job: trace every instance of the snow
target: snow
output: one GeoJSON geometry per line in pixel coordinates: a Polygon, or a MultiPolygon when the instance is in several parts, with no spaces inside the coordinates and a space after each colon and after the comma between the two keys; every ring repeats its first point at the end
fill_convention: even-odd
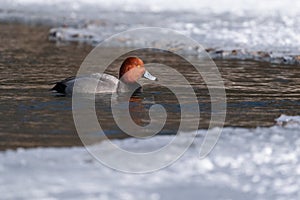
{"type": "Polygon", "coordinates": [[[282,126],[283,125],[287,125],[291,126],[292,125],[296,125],[296,126],[300,124],[300,116],[292,116],[284,115],[284,114],[282,115],[274,121],[277,121],[277,124],[282,126]]]}
{"type": "MultiPolygon", "coordinates": [[[[300,55],[300,41],[299,36],[300,28],[300,2],[289,0],[285,1],[275,0],[264,0],[260,1],[248,0],[244,1],[222,0],[203,1],[191,0],[184,1],[176,0],[167,0],[162,2],[158,0],[150,1],[126,0],[121,1],[115,0],[110,1],[98,0],[57,0],[51,1],[29,0],[2,0],[0,14],[0,19],[7,21],[16,20],[28,22],[34,22],[55,24],[56,27],[50,30],[50,39],[58,41],[75,41],[91,43],[95,45],[114,34],[130,29],[150,26],[174,29],[194,39],[207,48],[214,48],[218,50],[237,50],[241,49],[245,51],[256,52],[264,51],[272,57],[279,53],[281,59],[289,58],[290,55],[300,55]]],[[[252,56],[253,53],[246,53],[242,58],[252,56]]],[[[118,46],[124,46],[124,42],[119,41],[118,46]]],[[[145,45],[140,42],[139,46],[145,45]]],[[[296,62],[300,62],[299,57],[296,62]]]]}
{"type": "MultiPolygon", "coordinates": [[[[228,127],[224,129],[219,141],[211,153],[203,159],[199,159],[199,150],[205,134],[205,130],[199,130],[195,141],[184,155],[172,165],[152,173],[144,174],[132,174],[119,172],[102,165],[89,154],[84,147],[60,148],[41,148],[9,150],[0,153],[0,172],[1,176],[0,183],[0,199],[120,199],[128,200],[133,199],[218,199],[284,199],[295,200],[300,198],[300,133],[299,116],[288,116],[282,115],[276,122],[285,121],[285,124],[280,124],[269,127],[259,127],[252,129],[228,127]]],[[[173,136],[156,136],[146,140],[140,140],[132,138],[121,140],[114,140],[114,143],[128,150],[144,149],[143,151],[152,150],[160,147],[173,136]]],[[[105,146],[105,142],[95,145],[97,148],[105,146]]],[[[185,134],[182,139],[196,133],[185,134]]],[[[114,152],[105,151],[114,157],[114,152]]],[[[147,163],[137,163],[142,165],[147,163]]],[[[116,160],[121,158],[115,157],[116,160]]]]}
{"type": "Polygon", "coordinates": [[[284,13],[294,14],[299,12],[300,3],[290,0],[283,1],[279,0],[264,0],[260,1],[252,0],[237,1],[231,0],[213,0],[209,1],[189,0],[184,1],[178,0],[167,0],[163,1],[157,0],[147,0],[143,1],[137,0],[112,0],[108,1],[102,0],[54,0],[50,1],[30,0],[2,0],[3,7],[14,8],[17,6],[31,6],[35,5],[44,6],[67,7],[73,10],[79,10],[86,5],[90,5],[100,7],[106,9],[112,9],[119,10],[120,8],[124,9],[128,11],[151,11],[155,12],[170,11],[197,11],[205,9],[209,9],[216,13],[227,12],[233,12],[240,13],[244,11],[255,10],[257,13],[270,11],[271,13],[275,10],[284,13]]]}

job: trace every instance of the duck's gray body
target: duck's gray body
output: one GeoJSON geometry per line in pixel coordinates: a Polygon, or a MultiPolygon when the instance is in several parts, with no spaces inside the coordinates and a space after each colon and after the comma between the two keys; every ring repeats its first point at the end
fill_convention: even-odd
{"type": "Polygon", "coordinates": [[[58,93],[62,94],[71,95],[73,92],[74,85],[76,80],[76,92],[81,93],[110,93],[117,92],[118,90],[119,82],[120,82],[117,78],[113,76],[108,74],[95,73],[90,75],[77,77],[72,77],[56,83],[56,84],[51,90],[55,91],[58,93]]]}
{"type": "Polygon", "coordinates": [[[130,84],[125,84],[114,76],[107,74],[97,73],[95,73],[90,75],[77,77],[71,77],[64,80],[56,83],[56,85],[50,90],[52,90],[60,94],[68,95],[72,95],[75,82],[76,80],[76,92],[79,93],[89,93],[93,94],[108,93],[123,92],[138,91],[136,90],[141,91],[141,87],[138,83],[130,84]]]}

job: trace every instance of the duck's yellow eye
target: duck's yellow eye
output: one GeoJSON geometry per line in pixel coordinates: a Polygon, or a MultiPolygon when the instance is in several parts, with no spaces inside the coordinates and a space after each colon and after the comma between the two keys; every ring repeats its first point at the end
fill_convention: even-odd
{"type": "Polygon", "coordinates": [[[139,68],[140,68],[140,65],[136,66],[139,68]]]}

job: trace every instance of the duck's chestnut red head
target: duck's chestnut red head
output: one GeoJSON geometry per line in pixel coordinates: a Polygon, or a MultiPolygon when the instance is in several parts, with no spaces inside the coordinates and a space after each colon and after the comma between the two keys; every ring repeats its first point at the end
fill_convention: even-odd
{"type": "Polygon", "coordinates": [[[156,77],[152,76],[148,71],[147,72],[144,66],[144,63],[140,58],[136,57],[129,57],[125,59],[125,60],[122,64],[119,73],[119,79],[126,83],[134,83],[138,81],[138,79],[139,79],[144,76],[144,77],[149,79],[152,80],[156,80],[156,77]]]}

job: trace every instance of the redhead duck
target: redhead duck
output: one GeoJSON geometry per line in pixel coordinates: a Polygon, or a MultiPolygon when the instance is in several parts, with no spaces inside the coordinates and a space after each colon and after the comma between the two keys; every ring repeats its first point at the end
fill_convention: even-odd
{"type": "Polygon", "coordinates": [[[75,80],[78,87],[76,88],[78,92],[83,93],[106,93],[123,92],[127,92],[132,91],[132,89],[136,90],[142,87],[136,82],[142,77],[143,77],[153,81],[158,79],[152,75],[145,69],[143,61],[137,57],[128,57],[122,64],[119,71],[119,79],[111,75],[102,73],[95,73],[87,76],[71,77],[56,83],[56,84],[51,90],[61,94],[71,95],[73,91],[75,80]],[[96,92],[94,87],[90,87],[95,85],[97,84],[96,92]]]}

